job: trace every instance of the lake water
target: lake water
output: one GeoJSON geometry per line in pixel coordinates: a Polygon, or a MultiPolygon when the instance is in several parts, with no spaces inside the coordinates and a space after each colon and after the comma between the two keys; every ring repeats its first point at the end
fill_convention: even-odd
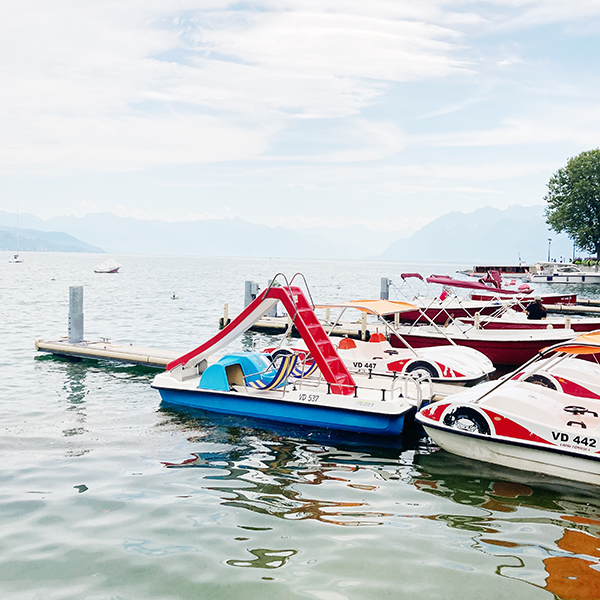
{"type": "MultiPolygon", "coordinates": [[[[563,600],[590,600],[600,598],[600,499],[595,488],[458,459],[424,443],[412,448],[380,444],[355,436],[274,426],[248,420],[162,409],[158,392],[150,388],[153,371],[90,361],[71,362],[35,353],[34,339],[66,335],[69,286],[84,285],[85,336],[187,351],[215,333],[226,301],[233,316],[243,307],[244,280],[266,283],[276,272],[304,272],[316,302],[378,297],[381,276],[399,280],[401,271],[448,273],[466,265],[402,265],[398,263],[229,259],[190,257],[116,257],[123,266],[119,275],[93,274],[99,255],[27,254],[23,264],[9,264],[7,255],[0,261],[1,373],[0,597],[10,599],[287,599],[345,600],[559,598],[563,600]]],[[[255,336],[247,333],[238,347],[250,347],[255,336]]]]}

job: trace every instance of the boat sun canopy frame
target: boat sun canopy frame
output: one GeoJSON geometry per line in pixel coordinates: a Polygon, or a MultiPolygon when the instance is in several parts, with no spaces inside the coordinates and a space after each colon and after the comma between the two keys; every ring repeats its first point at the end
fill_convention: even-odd
{"type": "Polygon", "coordinates": [[[541,351],[545,354],[551,352],[561,352],[574,355],[587,355],[600,353],[600,330],[596,330],[596,331],[584,333],[566,342],[558,343],[541,351]]]}
{"type": "Polygon", "coordinates": [[[416,305],[406,302],[380,299],[378,300],[360,300],[338,303],[316,305],[315,308],[324,308],[355,309],[381,317],[397,313],[421,310],[416,305]]]}

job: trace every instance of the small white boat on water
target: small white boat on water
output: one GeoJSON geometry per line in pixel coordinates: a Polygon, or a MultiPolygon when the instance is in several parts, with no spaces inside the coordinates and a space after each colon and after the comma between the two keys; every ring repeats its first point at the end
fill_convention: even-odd
{"type": "Polygon", "coordinates": [[[94,273],[117,273],[121,267],[121,265],[113,259],[109,259],[102,263],[97,265],[94,269],[94,273]]]}
{"type": "Polygon", "coordinates": [[[596,271],[584,271],[576,265],[569,263],[539,263],[537,269],[530,276],[531,283],[551,283],[574,284],[600,284],[600,272],[596,271]]]}
{"type": "Polygon", "coordinates": [[[280,286],[270,285],[235,318],[215,336],[194,350],[169,363],[166,371],[155,377],[151,386],[160,391],[163,403],[221,413],[310,426],[397,437],[407,433],[406,429],[419,406],[430,401],[433,393],[430,383],[417,377],[397,375],[386,376],[350,373],[314,312],[314,307],[293,280],[280,286]],[[285,350],[269,354],[262,352],[239,352],[226,354],[214,362],[212,357],[244,333],[259,319],[270,311],[278,302],[282,302],[308,349],[300,352],[285,350]]]}
{"type": "Polygon", "coordinates": [[[600,354],[600,331],[582,334],[573,340],[548,348],[537,357],[500,381],[488,382],[452,396],[422,409],[416,418],[436,444],[447,451],[461,456],[504,466],[593,484],[600,485],[600,364],[582,358],[600,354]]]}
{"type": "Polygon", "coordinates": [[[9,257],[9,263],[22,263],[23,261],[23,259],[21,255],[17,253],[15,253],[9,257]]]}

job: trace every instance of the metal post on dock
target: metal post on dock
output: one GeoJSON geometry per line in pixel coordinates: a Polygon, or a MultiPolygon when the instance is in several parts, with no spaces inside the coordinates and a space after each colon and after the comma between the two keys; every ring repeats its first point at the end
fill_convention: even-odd
{"type": "Polygon", "coordinates": [[[84,333],[83,297],[83,286],[71,286],[69,289],[69,305],[68,328],[68,339],[69,343],[79,343],[83,341],[84,333]]]}
{"type": "MultiPolygon", "coordinates": [[[[277,317],[277,304],[275,304],[272,308],[265,316],[270,317],[277,317]]],[[[270,287],[273,283],[273,280],[269,280],[269,285],[270,287]]]]}
{"type": "Polygon", "coordinates": [[[381,280],[381,284],[380,299],[385,300],[389,300],[389,290],[390,280],[386,277],[382,277],[381,280]]]}
{"type": "Polygon", "coordinates": [[[229,304],[225,302],[224,307],[224,313],[223,317],[219,320],[219,324],[220,328],[224,328],[226,326],[230,323],[230,320],[228,316],[229,310],[229,304]]]}
{"type": "Polygon", "coordinates": [[[259,289],[257,283],[252,281],[245,281],[245,290],[244,307],[247,307],[251,302],[255,300],[258,294],[259,289]]]}
{"type": "MultiPolygon", "coordinates": [[[[256,282],[250,281],[245,281],[245,290],[244,307],[246,307],[252,302],[256,299],[259,293],[259,286],[256,282]]],[[[277,317],[277,304],[264,316],[271,317],[277,317]]],[[[271,285],[273,281],[269,281],[269,285],[271,285]]]]}

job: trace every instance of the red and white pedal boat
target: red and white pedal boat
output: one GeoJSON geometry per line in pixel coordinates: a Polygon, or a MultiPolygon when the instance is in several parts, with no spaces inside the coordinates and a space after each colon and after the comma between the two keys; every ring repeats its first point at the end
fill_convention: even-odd
{"type": "Polygon", "coordinates": [[[600,485],[600,366],[595,360],[600,351],[600,331],[582,334],[572,340],[547,349],[516,372],[499,381],[487,382],[422,409],[416,417],[432,440],[444,450],[462,456],[486,462],[583,482],[600,485]],[[593,357],[594,361],[582,359],[593,357]]]}
{"type": "Polygon", "coordinates": [[[341,321],[346,311],[354,309],[374,317],[387,334],[377,332],[372,335],[368,342],[344,338],[335,345],[338,353],[351,372],[386,374],[417,374],[426,376],[431,378],[437,393],[447,393],[457,386],[470,386],[488,378],[495,370],[493,363],[482,353],[474,349],[457,345],[442,345],[436,344],[415,348],[399,333],[399,327],[384,319],[385,315],[403,314],[418,308],[410,303],[385,300],[358,300],[339,304],[319,305],[318,308],[332,309],[337,308],[341,310],[337,321],[341,321]],[[396,341],[395,347],[387,340],[388,336],[396,341]]]}

